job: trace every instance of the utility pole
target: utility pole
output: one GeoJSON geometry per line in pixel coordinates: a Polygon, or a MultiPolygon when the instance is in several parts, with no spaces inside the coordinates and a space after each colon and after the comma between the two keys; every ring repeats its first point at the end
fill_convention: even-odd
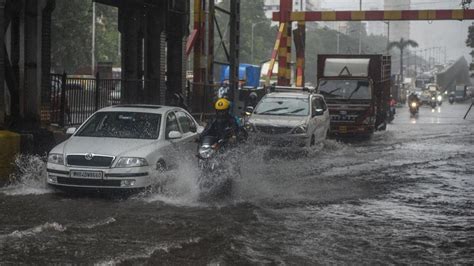
{"type": "Polygon", "coordinates": [[[265,21],[258,21],[260,22],[252,23],[251,28],[251,62],[253,65],[254,61],[254,30],[255,26],[261,23],[267,22],[265,21]]]}
{"type": "Polygon", "coordinates": [[[446,65],[448,61],[448,54],[446,52],[446,45],[444,48],[444,64],[446,65]]]}
{"type": "MultiPolygon", "coordinates": [[[[359,54],[363,53],[362,52],[362,40],[361,42],[362,36],[362,30],[363,24],[361,20],[359,28],[359,54]]],[[[362,11],[362,0],[360,0],[360,11],[362,11]]]]}
{"type": "Polygon", "coordinates": [[[414,59],[415,73],[415,79],[417,75],[417,50],[415,50],[414,53],[415,58],[414,59]]]}

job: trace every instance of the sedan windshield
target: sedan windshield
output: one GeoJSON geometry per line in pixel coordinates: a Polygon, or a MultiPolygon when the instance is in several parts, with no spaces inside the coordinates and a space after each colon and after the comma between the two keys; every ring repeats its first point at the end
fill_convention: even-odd
{"type": "Polygon", "coordinates": [[[76,135],[76,136],[99,137],[119,138],[142,139],[157,139],[159,135],[161,116],[160,114],[133,112],[99,112],[86,122],[86,123],[76,135]]]}
{"type": "Polygon", "coordinates": [[[320,93],[324,95],[326,99],[327,98],[348,99],[371,99],[371,92],[369,88],[369,82],[366,80],[321,80],[319,87],[320,93]]]}
{"type": "Polygon", "coordinates": [[[258,105],[254,113],[261,115],[273,115],[296,116],[307,116],[309,113],[309,102],[307,98],[297,98],[275,97],[267,97],[262,100],[258,105]]]}

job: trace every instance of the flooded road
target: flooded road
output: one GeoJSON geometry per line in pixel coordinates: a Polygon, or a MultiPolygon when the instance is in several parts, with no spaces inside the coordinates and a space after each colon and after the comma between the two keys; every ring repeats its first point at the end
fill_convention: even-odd
{"type": "Polygon", "coordinates": [[[233,195],[225,201],[203,202],[197,201],[196,170],[185,166],[179,172],[178,179],[170,183],[164,192],[140,195],[124,200],[71,196],[55,193],[44,185],[45,174],[40,158],[23,158],[19,164],[24,173],[19,177],[19,183],[0,189],[0,264],[84,263],[89,264],[255,264],[376,264],[397,263],[471,264],[474,257],[474,112],[465,120],[461,120],[469,105],[444,103],[441,108],[434,110],[422,106],[418,118],[410,118],[407,107],[397,109],[397,116],[386,132],[377,132],[371,140],[348,144],[329,140],[306,157],[290,160],[282,158],[264,159],[264,149],[258,149],[245,156],[242,169],[242,177],[235,177],[233,195]]]}

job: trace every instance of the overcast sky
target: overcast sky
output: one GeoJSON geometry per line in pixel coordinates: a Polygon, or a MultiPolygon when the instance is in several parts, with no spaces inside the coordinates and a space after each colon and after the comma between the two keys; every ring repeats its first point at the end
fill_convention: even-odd
{"type": "MultiPolygon", "coordinates": [[[[469,55],[470,49],[465,46],[465,41],[467,37],[468,26],[474,21],[433,21],[431,24],[426,21],[413,21],[411,24],[411,31],[410,38],[417,41],[420,45],[420,49],[436,46],[447,47],[447,53],[448,59],[456,59],[463,55],[470,62],[472,57],[469,55]]],[[[411,9],[460,9],[461,0],[411,0],[411,9]]],[[[322,8],[327,8],[339,10],[359,10],[359,0],[323,0],[322,8]]],[[[374,8],[383,9],[383,0],[362,0],[363,10],[368,10],[374,8]]],[[[474,2],[471,7],[474,8],[474,2]]]]}

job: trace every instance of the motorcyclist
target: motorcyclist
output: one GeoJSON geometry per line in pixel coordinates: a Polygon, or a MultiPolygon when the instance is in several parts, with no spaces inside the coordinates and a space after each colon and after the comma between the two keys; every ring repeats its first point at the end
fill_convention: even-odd
{"type": "Polygon", "coordinates": [[[219,139],[232,142],[238,140],[242,140],[244,137],[241,131],[244,130],[240,127],[238,119],[231,114],[230,111],[231,102],[225,98],[221,98],[216,101],[215,106],[216,114],[216,118],[210,123],[208,125],[202,133],[201,136],[214,136],[219,139]]]}
{"type": "Polygon", "coordinates": [[[409,95],[408,100],[409,106],[411,109],[411,104],[412,102],[416,102],[417,104],[417,110],[420,105],[420,100],[417,95],[413,92],[409,95]]]}
{"type": "Polygon", "coordinates": [[[415,95],[417,94],[413,92],[409,95],[408,99],[409,103],[413,102],[417,102],[419,104],[420,101],[417,95],[415,95]]]}

